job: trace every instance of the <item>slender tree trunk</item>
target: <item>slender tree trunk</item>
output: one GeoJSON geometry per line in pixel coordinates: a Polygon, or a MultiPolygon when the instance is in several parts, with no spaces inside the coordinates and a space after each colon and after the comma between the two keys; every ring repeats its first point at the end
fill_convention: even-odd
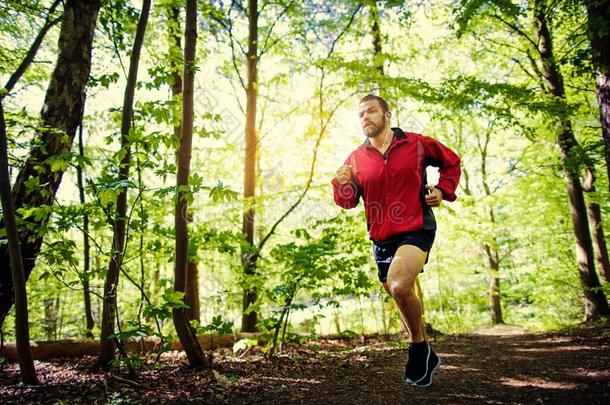
{"type": "Polygon", "coordinates": [[[608,69],[604,72],[598,70],[596,81],[596,91],[600,114],[600,120],[605,149],[605,155],[608,175],[610,179],[610,69],[608,69]]]}
{"type": "Polygon", "coordinates": [[[256,169],[255,177],[257,192],[257,200],[262,203],[257,204],[256,211],[258,222],[255,227],[255,235],[253,239],[259,242],[263,240],[266,234],[265,217],[266,213],[265,208],[264,180],[262,176],[261,157],[261,142],[258,141],[258,136],[262,133],[265,117],[266,105],[262,105],[260,117],[257,129],[257,139],[255,157],[256,155],[256,161],[255,165],[256,169]]]}
{"type": "Polygon", "coordinates": [[[198,274],[198,263],[190,257],[189,258],[187,268],[187,287],[185,299],[188,306],[187,314],[190,321],[195,321],[200,322],[200,302],[199,297],[198,274]]]}
{"type": "MultiPolygon", "coordinates": [[[[177,101],[182,93],[181,65],[177,60],[182,51],[180,22],[179,17],[180,13],[180,9],[176,7],[172,7],[168,10],[170,21],[169,28],[170,42],[169,47],[170,63],[172,71],[172,98],[177,101]]],[[[187,313],[190,320],[200,320],[197,264],[189,254],[189,259],[187,269],[187,282],[185,302],[189,307],[187,313]]],[[[179,140],[182,135],[182,128],[179,122],[174,125],[174,136],[179,140]]],[[[192,214],[188,212],[187,217],[188,224],[192,224],[192,214]]]]}
{"type": "MultiPolygon", "coordinates": [[[[252,39],[257,37],[257,26],[258,16],[256,1],[249,0],[249,23],[248,71],[246,135],[246,157],[244,187],[245,202],[243,228],[244,239],[248,242],[248,247],[242,250],[242,261],[244,276],[244,285],[242,327],[242,331],[255,331],[257,322],[255,303],[257,298],[255,277],[256,273],[257,260],[260,252],[278,227],[300,204],[310,188],[312,183],[319,145],[330,121],[336,110],[331,111],[328,117],[324,117],[323,98],[324,67],[320,67],[322,74],[318,91],[320,100],[320,131],[319,136],[315,144],[310,173],[306,186],[296,202],[291,205],[270,228],[270,229],[256,247],[253,243],[254,235],[254,206],[255,170],[256,136],[255,130],[256,114],[256,98],[258,83],[256,82],[257,41],[252,39]]],[[[348,30],[362,6],[360,3],[354,9],[346,27],[336,38],[325,59],[330,58],[337,42],[348,30]]],[[[291,0],[281,14],[285,13],[293,3],[291,0]]]]}
{"type": "MultiPolygon", "coordinates": [[[[576,242],[576,255],[581,283],[584,297],[586,319],[590,320],[601,316],[610,315],[610,309],[594,268],[593,251],[585,202],[579,176],[579,164],[577,156],[578,145],[573,133],[570,121],[564,112],[559,112],[556,121],[556,127],[564,172],[576,242]]],[[[536,24],[538,45],[545,83],[549,93],[560,99],[565,99],[565,93],[563,79],[554,58],[551,33],[547,24],[547,14],[544,0],[534,0],[534,9],[536,24]]]]}
{"type": "MultiPolygon", "coordinates": [[[[488,289],[491,319],[492,324],[495,325],[504,323],[502,312],[500,288],[500,261],[497,243],[497,236],[494,231],[492,238],[493,246],[488,243],[483,243],[483,249],[487,258],[488,276],[488,289]]],[[[485,132],[485,139],[483,145],[479,144],[481,159],[481,173],[483,188],[486,196],[490,198],[492,194],[487,177],[487,153],[491,135],[491,131],[485,132]]],[[[488,212],[489,216],[489,220],[493,227],[496,224],[494,210],[491,206],[488,212]]]]}
{"type": "Polygon", "coordinates": [[[380,291],[379,298],[378,296],[379,301],[381,321],[382,325],[382,330],[384,334],[388,334],[391,321],[391,311],[386,302],[384,291],[380,291]]]}
{"type": "MultiPolygon", "coordinates": [[[[331,111],[327,117],[324,116],[323,97],[324,67],[320,68],[322,74],[318,91],[320,100],[320,133],[315,145],[308,181],[302,193],[292,205],[280,216],[257,246],[253,245],[254,233],[254,207],[255,169],[256,137],[255,129],[256,113],[256,90],[259,85],[256,81],[257,41],[253,41],[252,38],[257,38],[257,25],[258,15],[255,1],[249,0],[249,25],[248,70],[246,139],[245,190],[244,195],[251,197],[245,199],[243,230],[244,239],[249,242],[248,247],[242,250],[242,262],[245,278],[243,286],[244,290],[243,300],[242,331],[256,331],[257,320],[255,304],[257,299],[255,278],[257,261],[260,252],[278,227],[300,204],[310,188],[313,180],[314,171],[317,160],[317,151],[329,123],[336,110],[331,111]]],[[[361,3],[354,8],[347,25],[336,38],[325,59],[331,58],[337,42],[348,30],[362,6],[361,3]]],[[[286,12],[294,2],[290,1],[282,13],[286,12]]]]}
{"type": "MultiPolygon", "coordinates": [[[[95,26],[100,5],[100,0],[68,0],[65,4],[58,44],[58,58],[46,93],[44,106],[41,112],[41,123],[37,132],[39,144],[34,146],[18,175],[12,190],[13,199],[16,211],[26,205],[32,207],[51,206],[64,171],[52,171],[45,162],[50,158],[70,151],[76,129],[79,124],[85,97],[85,89],[90,70],[92,45],[95,26]],[[32,178],[38,178],[40,186],[30,190],[25,183],[32,178]]],[[[26,281],[33,268],[43,240],[45,227],[49,219],[48,215],[37,221],[33,216],[24,221],[36,232],[22,227],[19,235],[26,281]]],[[[0,324],[3,322],[13,303],[13,285],[11,277],[9,253],[6,244],[0,244],[0,324]]]]}
{"type": "Polygon", "coordinates": [[[600,206],[594,202],[587,203],[587,209],[591,230],[595,260],[598,267],[600,275],[606,282],[610,281],[610,263],[602,223],[602,218],[600,206]]]}
{"type": "Polygon", "coordinates": [[[53,18],[53,15],[57,7],[60,3],[60,0],[54,0],[50,8],[44,23],[29,49],[24,58],[14,73],[9,78],[5,86],[7,93],[11,92],[13,88],[29,67],[33,61],[48,31],[62,19],[60,18],[53,18]]]}
{"type": "Polygon", "coordinates": [[[488,290],[491,315],[491,322],[495,325],[504,323],[502,312],[500,294],[499,257],[497,249],[491,247],[490,244],[485,243],[484,248],[487,259],[487,265],[489,274],[488,276],[489,292],[488,290]]]}
{"type": "MultiPolygon", "coordinates": [[[[183,190],[188,187],[192,145],[193,119],[193,101],[197,31],[197,0],[187,0],[186,7],[186,22],[185,35],[183,95],[182,130],[178,152],[177,195],[175,211],[175,244],[176,250],[174,288],[176,292],[186,293],[186,289],[189,282],[187,275],[189,238],[188,231],[188,205],[189,193],[183,190]]],[[[189,363],[192,367],[199,367],[210,366],[200,346],[195,332],[190,324],[188,314],[185,308],[173,308],[172,312],[174,325],[178,336],[187,356],[189,363]]]]}
{"type": "Polygon", "coordinates": [[[596,90],[599,107],[600,120],[605,149],[605,155],[608,177],[610,180],[610,0],[585,0],[588,14],[588,28],[593,56],[592,60],[596,71],[596,90]]]}
{"type": "Polygon", "coordinates": [[[492,274],[489,279],[490,303],[492,310],[492,317],[491,319],[493,324],[503,324],[504,322],[502,314],[500,294],[500,277],[494,274],[492,274]]]}
{"type": "MultiPolygon", "coordinates": [[[[178,63],[179,57],[181,53],[181,33],[179,17],[180,13],[180,9],[172,6],[168,8],[169,48],[169,52],[170,64],[172,72],[172,98],[177,101],[182,93],[182,78],[180,72],[180,63],[178,63]]],[[[198,284],[198,273],[197,264],[192,251],[189,256],[187,270],[187,282],[185,302],[189,307],[187,311],[189,320],[193,320],[200,321],[200,306],[198,284]]],[[[175,120],[174,131],[174,136],[179,140],[182,135],[182,131],[180,123],[175,120]]],[[[192,224],[193,217],[191,212],[187,212],[187,223],[192,224]]]]}
{"type": "MultiPolygon", "coordinates": [[[[103,311],[103,299],[97,299],[92,301],[92,314],[95,319],[101,319],[101,315],[103,311]]],[[[95,254],[94,260],[95,274],[101,274],[102,268],[101,258],[101,254],[95,254]]]]}
{"type": "MultiPolygon", "coordinates": [[[[606,281],[610,281],[610,263],[603,229],[601,209],[598,203],[591,201],[587,205],[587,210],[591,234],[596,265],[602,278],[606,281]]],[[[595,173],[593,167],[587,167],[582,185],[583,189],[586,193],[595,193],[595,173]]]]}
{"type": "MultiPolygon", "coordinates": [[[[2,144],[0,152],[2,154],[6,153],[6,161],[7,181],[2,175],[2,180],[6,186],[6,193],[10,196],[11,192],[8,159],[8,144],[6,136],[6,128],[4,120],[4,114],[2,106],[2,99],[11,92],[14,87],[32,63],[48,31],[62,19],[52,17],[61,0],[55,0],[51,5],[44,23],[41,29],[35,38],[24,58],[18,67],[9,78],[3,89],[0,89],[0,114],[2,137],[2,144]]],[[[22,324],[19,326],[17,338],[21,340],[21,357],[25,363],[22,369],[24,382],[36,382],[34,366],[30,365],[29,342],[29,328],[25,331],[27,335],[26,339],[22,336],[24,332],[22,324]],[[27,341],[27,348],[23,347],[23,341],[27,341]]],[[[21,247],[18,240],[19,236],[16,229],[15,238],[17,242],[19,252],[11,252],[9,247],[9,256],[12,262],[11,271],[11,282],[18,279],[13,276],[16,264],[14,264],[17,259],[15,255],[19,256],[19,263],[17,266],[22,270],[16,270],[24,273],[23,259],[21,256],[21,247]]],[[[12,213],[13,217],[9,221],[15,222],[13,202],[11,198],[11,208],[9,208],[7,214],[12,213]]],[[[23,303],[21,307],[18,311],[20,319],[16,319],[17,322],[22,322],[23,303]]],[[[28,326],[27,315],[27,302],[26,304],[26,312],[25,325],[28,326]]],[[[22,291],[20,286],[13,286],[11,290],[18,288],[22,291]]],[[[23,278],[25,284],[25,274],[18,276],[23,278]]],[[[4,318],[0,318],[0,329],[4,318]]],[[[4,171],[4,167],[0,167],[0,170],[4,171]]],[[[19,300],[23,302],[23,297],[19,300]]],[[[1,346],[3,349],[3,339],[1,346]]],[[[4,226],[3,222],[0,227],[4,226]]],[[[0,159],[4,159],[3,155],[0,159]]]]}
{"type": "MultiPolygon", "coordinates": [[[[115,318],[117,314],[117,291],[120,271],[122,264],[126,240],[127,188],[122,187],[117,197],[115,216],[113,220],[113,230],[112,253],[105,281],[100,346],[100,353],[97,364],[101,367],[108,367],[114,358],[115,348],[119,343],[116,338],[112,339],[110,337],[115,331],[115,318]]],[[[129,71],[124,96],[121,127],[121,149],[123,153],[119,169],[119,181],[128,181],[129,173],[131,162],[131,149],[129,135],[132,123],[132,115],[139,61],[151,4],[151,0],[144,0],[136,31],[134,42],[130,58],[129,71]]]]}
{"type": "Polygon", "coordinates": [[[159,300],[154,298],[160,296],[161,263],[161,262],[158,257],[156,259],[155,268],[153,276],[153,285],[152,292],[153,290],[152,298],[155,303],[159,302],[159,300]]]}
{"type": "Polygon", "coordinates": [[[59,294],[55,299],[55,304],[54,304],[57,309],[57,319],[58,323],[55,335],[55,340],[57,340],[62,335],[64,323],[64,313],[63,313],[65,301],[60,299],[60,298],[59,294]]]}
{"type": "Polygon", "coordinates": [[[374,66],[379,72],[381,76],[385,76],[382,55],[382,38],[380,28],[380,21],[379,10],[376,1],[372,1],[370,7],[370,13],[371,31],[373,38],[372,42],[373,46],[374,55],[373,62],[374,66]]]}
{"type": "MultiPolygon", "coordinates": [[[[94,319],[92,314],[89,278],[90,268],[90,252],[89,229],[89,215],[85,210],[83,213],[83,251],[84,259],[82,280],[84,300],[84,305],[86,325],[86,338],[93,338],[94,319]]],[[[81,166],[77,164],[77,181],[81,206],[85,207],[85,191],[83,179],[83,170],[81,166]]],[[[81,122],[79,126],[78,144],[79,154],[84,159],[83,125],[81,117],[81,122]]]]}
{"type": "MultiPolygon", "coordinates": [[[[493,232],[492,237],[492,245],[484,241],[480,244],[484,254],[488,273],[488,284],[489,306],[492,324],[499,324],[504,323],[502,313],[500,289],[500,263],[499,252],[497,246],[497,235],[493,232]]],[[[491,129],[484,134],[483,143],[477,135],[477,143],[480,155],[480,170],[482,187],[486,197],[489,198],[492,194],[487,175],[487,165],[488,147],[491,140],[491,129]]],[[[459,144],[463,144],[463,123],[461,117],[458,117],[458,130],[459,144]]],[[[495,216],[493,207],[490,207],[488,212],[490,224],[495,225],[495,216]]],[[[472,190],[468,184],[468,179],[466,175],[466,185],[464,189],[465,194],[472,197],[472,190]]],[[[467,169],[464,167],[461,172],[467,173],[467,169]]]]}
{"type": "Polygon", "coordinates": [[[44,313],[45,315],[44,322],[45,337],[47,341],[56,340],[57,336],[58,307],[58,305],[55,305],[55,299],[51,298],[46,298],[43,300],[44,308],[44,313]]]}
{"type": "Polygon", "coordinates": [[[8,247],[10,259],[10,267],[13,284],[15,304],[15,326],[16,340],[21,376],[24,383],[33,385],[38,383],[29,344],[29,330],[26,283],[19,239],[10,187],[10,183],[8,156],[8,145],[2,100],[2,95],[0,95],[0,198],[5,228],[8,241],[8,247]]]}
{"type": "MultiPolygon", "coordinates": [[[[585,305],[585,315],[587,320],[610,314],[610,310],[605,296],[594,268],[592,243],[589,231],[589,227],[583,193],[577,176],[568,172],[565,179],[570,205],[575,236],[577,241],[576,254],[580,278],[583,290],[585,305]]],[[[561,128],[561,138],[560,142],[566,143],[569,139],[567,134],[571,132],[571,128],[565,129],[561,128]]],[[[567,160],[567,152],[562,152],[562,160],[567,160]]]]}
{"type": "Polygon", "coordinates": [[[248,74],[247,87],[246,127],[245,128],[246,138],[244,180],[244,197],[245,205],[243,217],[243,234],[248,246],[242,253],[242,261],[245,280],[243,299],[242,332],[255,332],[257,328],[257,313],[254,307],[257,300],[257,290],[251,279],[256,275],[256,252],[253,252],[254,246],[254,221],[255,213],[254,209],[256,176],[256,146],[257,142],[256,127],[257,82],[258,30],[258,13],[257,0],[248,0],[249,29],[247,59],[247,70],[248,74]]]}
{"type": "Polygon", "coordinates": [[[336,332],[336,333],[340,335],[342,332],[340,318],[340,313],[339,311],[335,311],[333,314],[333,321],[335,326],[336,332]]]}
{"type": "MultiPolygon", "coordinates": [[[[596,70],[596,91],[599,109],[602,137],[604,141],[607,174],[610,180],[610,0],[584,0],[587,6],[589,35],[593,54],[592,62],[596,70]]],[[[594,238],[594,251],[600,274],[605,281],[610,281],[610,264],[601,221],[601,212],[598,204],[592,203],[588,205],[589,217],[594,238]]]]}

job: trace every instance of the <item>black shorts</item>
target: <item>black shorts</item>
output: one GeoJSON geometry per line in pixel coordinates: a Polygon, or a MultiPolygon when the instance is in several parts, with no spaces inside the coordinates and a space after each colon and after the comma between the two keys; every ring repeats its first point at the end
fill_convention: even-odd
{"type": "MultiPolygon", "coordinates": [[[[378,269],[378,277],[381,282],[386,282],[389,268],[392,260],[398,248],[403,245],[412,245],[417,247],[424,251],[429,253],[435,238],[435,230],[417,230],[419,231],[405,232],[397,235],[385,241],[373,242],[373,253],[378,269]]],[[[426,256],[426,264],[428,261],[428,256],[426,256]]]]}

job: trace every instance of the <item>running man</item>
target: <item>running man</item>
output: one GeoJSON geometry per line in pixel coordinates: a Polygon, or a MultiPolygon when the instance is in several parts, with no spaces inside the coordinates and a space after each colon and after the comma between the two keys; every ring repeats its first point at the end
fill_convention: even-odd
{"type": "Polygon", "coordinates": [[[364,202],[368,228],[380,281],[396,303],[401,318],[409,331],[410,341],[404,377],[406,383],[420,387],[430,386],[432,377],[442,362],[426,341],[421,303],[414,291],[415,280],[426,262],[435,236],[436,224],[432,209],[439,206],[443,200],[452,201],[456,199],[455,193],[460,177],[460,158],[451,150],[433,138],[390,127],[391,114],[386,100],[374,95],[368,95],[360,100],[359,109],[360,124],[367,138],[363,144],[350,154],[333,179],[334,198],[337,205],[347,209],[355,207],[362,196],[364,202]],[[428,185],[426,181],[426,166],[434,166],[440,168],[440,177],[437,186],[428,185]]]}

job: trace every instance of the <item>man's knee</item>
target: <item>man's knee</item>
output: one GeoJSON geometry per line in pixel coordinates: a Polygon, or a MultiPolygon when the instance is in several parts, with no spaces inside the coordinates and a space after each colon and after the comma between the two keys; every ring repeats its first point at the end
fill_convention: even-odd
{"type": "Polygon", "coordinates": [[[394,297],[404,297],[414,293],[413,286],[415,281],[405,278],[392,278],[388,277],[387,286],[388,292],[394,297]]]}

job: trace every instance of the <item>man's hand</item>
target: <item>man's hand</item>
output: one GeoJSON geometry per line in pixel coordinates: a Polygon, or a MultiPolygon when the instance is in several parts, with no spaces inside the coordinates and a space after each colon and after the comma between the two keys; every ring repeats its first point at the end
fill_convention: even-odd
{"type": "Polygon", "coordinates": [[[426,189],[428,190],[427,194],[425,195],[425,199],[428,206],[434,207],[438,207],[441,203],[443,198],[443,194],[441,190],[436,188],[432,185],[426,185],[426,189]]]}
{"type": "Polygon", "coordinates": [[[351,181],[352,177],[351,167],[348,165],[343,165],[338,169],[336,173],[337,173],[336,178],[339,184],[343,185],[348,183],[351,181]]]}

